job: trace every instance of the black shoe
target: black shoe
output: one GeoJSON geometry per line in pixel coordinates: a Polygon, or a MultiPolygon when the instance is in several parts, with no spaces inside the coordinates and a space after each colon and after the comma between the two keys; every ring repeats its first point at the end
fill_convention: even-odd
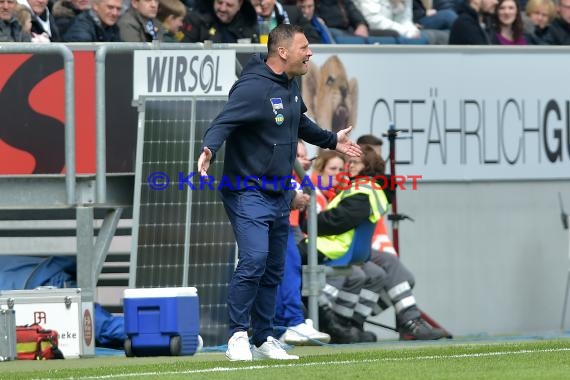
{"type": "Polygon", "coordinates": [[[350,320],[339,315],[334,312],[329,308],[319,308],[319,326],[321,331],[330,335],[331,339],[330,343],[337,344],[348,344],[361,342],[361,332],[353,326],[350,320]]]}
{"type": "Polygon", "coordinates": [[[362,338],[360,331],[353,327],[341,327],[335,326],[327,332],[331,337],[331,343],[336,344],[345,344],[360,343],[362,338]]]}
{"type": "Polygon", "coordinates": [[[377,342],[377,336],[373,333],[369,331],[361,330],[363,331],[359,331],[359,342],[363,343],[372,342],[377,342]]]}
{"type": "Polygon", "coordinates": [[[435,340],[443,338],[449,336],[443,329],[431,327],[427,322],[420,318],[416,318],[418,319],[411,320],[405,323],[399,328],[400,340],[435,340]]]}
{"type": "Polygon", "coordinates": [[[358,341],[363,343],[368,342],[375,342],[377,341],[377,337],[374,333],[364,330],[364,322],[360,322],[354,319],[351,319],[351,323],[358,331],[358,341]]]}

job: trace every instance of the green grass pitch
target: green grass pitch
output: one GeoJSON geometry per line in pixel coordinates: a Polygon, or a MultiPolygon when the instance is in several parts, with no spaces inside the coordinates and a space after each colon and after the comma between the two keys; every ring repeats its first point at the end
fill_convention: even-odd
{"type": "Polygon", "coordinates": [[[101,356],[90,358],[53,361],[16,361],[0,363],[0,379],[43,379],[158,379],[162,380],[173,379],[297,380],[308,379],[363,379],[367,380],[384,379],[548,379],[570,379],[570,338],[542,339],[475,342],[470,343],[454,340],[428,343],[412,342],[382,342],[374,344],[344,345],[335,345],[319,347],[294,347],[291,352],[301,356],[301,360],[290,362],[274,361],[228,362],[222,353],[199,353],[193,356],[181,357],[163,357],[129,358],[121,356],[101,356]]]}

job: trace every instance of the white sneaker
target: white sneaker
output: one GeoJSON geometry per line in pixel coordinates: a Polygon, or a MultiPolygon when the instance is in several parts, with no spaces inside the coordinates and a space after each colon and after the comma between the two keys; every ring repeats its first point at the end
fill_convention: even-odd
{"type": "Polygon", "coordinates": [[[248,336],[246,331],[238,331],[233,334],[228,343],[228,348],[225,355],[230,361],[252,361],[253,359],[248,336]]]}
{"type": "Polygon", "coordinates": [[[266,359],[285,360],[296,360],[300,358],[295,355],[291,355],[286,352],[280,342],[276,339],[270,336],[269,335],[266,342],[259,347],[253,347],[252,351],[254,360],[266,359]]]}
{"type": "Polygon", "coordinates": [[[280,340],[283,343],[294,345],[318,345],[318,342],[323,343],[329,343],[331,338],[329,334],[324,333],[317,330],[313,327],[313,322],[311,319],[307,319],[304,323],[291,327],[289,327],[281,337],[280,340]]]}

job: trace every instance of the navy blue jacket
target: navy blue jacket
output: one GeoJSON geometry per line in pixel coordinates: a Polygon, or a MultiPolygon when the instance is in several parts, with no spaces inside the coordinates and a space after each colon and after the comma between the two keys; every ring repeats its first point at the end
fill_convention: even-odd
{"type": "Polygon", "coordinates": [[[97,16],[91,11],[87,10],[75,17],[68,29],[63,38],[65,42],[121,42],[118,25],[108,26],[104,25],[100,22],[98,22],[93,18],[97,16]]]}
{"type": "Polygon", "coordinates": [[[230,180],[232,184],[231,189],[243,188],[244,180],[247,176],[247,186],[256,187],[268,192],[283,192],[282,180],[292,174],[298,138],[323,148],[335,149],[337,142],[336,134],[320,128],[305,115],[307,109],[301,97],[299,86],[295,80],[289,80],[286,74],[276,75],[266,64],[262,54],[254,54],[244,69],[241,76],[229,92],[229,99],[221,113],[215,118],[203,136],[203,147],[207,147],[215,154],[225,140],[226,146],[223,174],[226,180],[230,180]],[[269,180],[278,180],[277,186],[270,185],[269,180]],[[264,175],[268,181],[263,181],[264,175]]]}
{"type": "Polygon", "coordinates": [[[543,40],[546,44],[553,45],[570,45],[570,24],[566,22],[559,17],[554,19],[548,28],[548,32],[544,35],[543,40]]]}
{"type": "Polygon", "coordinates": [[[467,0],[460,5],[458,11],[459,16],[454,22],[451,28],[449,38],[449,45],[491,45],[491,39],[489,36],[489,32],[483,29],[480,23],[478,12],[467,3],[467,0]]]}

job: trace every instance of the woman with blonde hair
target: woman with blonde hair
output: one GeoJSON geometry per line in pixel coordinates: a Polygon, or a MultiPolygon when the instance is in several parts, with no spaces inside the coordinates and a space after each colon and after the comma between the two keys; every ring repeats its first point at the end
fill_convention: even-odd
{"type": "Polygon", "coordinates": [[[548,30],[549,26],[556,14],[556,6],[552,0],[529,0],[526,7],[526,15],[528,19],[528,25],[525,24],[525,29],[529,37],[529,43],[534,44],[543,44],[543,38],[548,30]]]}
{"type": "Polygon", "coordinates": [[[31,37],[32,19],[32,11],[27,7],[19,3],[15,8],[14,12],[14,16],[20,24],[22,28],[22,32],[31,37]]]}
{"type": "Polygon", "coordinates": [[[324,210],[329,201],[335,196],[337,191],[336,187],[338,183],[338,176],[344,169],[346,162],[345,156],[335,151],[330,150],[326,150],[320,152],[320,153],[315,160],[311,176],[311,180],[316,189],[317,201],[317,212],[324,210]]]}

